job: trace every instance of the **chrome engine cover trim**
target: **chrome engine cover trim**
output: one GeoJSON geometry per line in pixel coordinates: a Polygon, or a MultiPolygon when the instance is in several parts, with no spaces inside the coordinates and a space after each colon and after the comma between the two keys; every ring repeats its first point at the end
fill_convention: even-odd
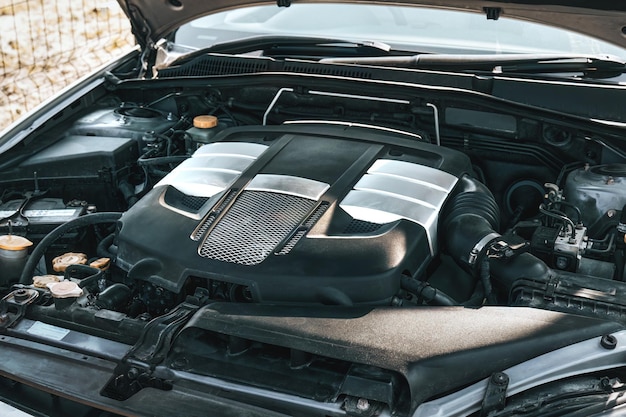
{"type": "Polygon", "coordinates": [[[205,145],[198,149],[193,155],[178,166],[158,183],[154,188],[170,185],[187,195],[198,197],[211,197],[223,191],[233,184],[243,172],[247,168],[269,147],[265,145],[242,142],[225,142],[205,145]]]}
{"type": "Polygon", "coordinates": [[[261,191],[279,193],[301,197],[317,201],[330,188],[329,184],[305,178],[285,175],[265,174],[257,174],[250,182],[245,189],[249,191],[261,191]]]}
{"type": "Polygon", "coordinates": [[[405,219],[415,222],[425,228],[429,243],[431,254],[435,256],[437,245],[438,219],[442,207],[458,181],[458,178],[443,171],[422,165],[403,161],[378,159],[340,203],[340,207],[355,219],[381,224],[389,223],[401,219],[405,219]]]}

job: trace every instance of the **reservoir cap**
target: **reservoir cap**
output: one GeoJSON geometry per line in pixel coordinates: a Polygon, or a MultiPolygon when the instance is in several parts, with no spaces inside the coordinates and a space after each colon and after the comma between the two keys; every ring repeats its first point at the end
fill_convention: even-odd
{"type": "Polygon", "coordinates": [[[33,243],[24,237],[12,235],[4,235],[0,237],[0,249],[12,251],[17,251],[25,249],[32,245],[33,243]]]}
{"type": "Polygon", "coordinates": [[[218,121],[217,117],[210,115],[202,115],[194,117],[193,122],[193,126],[197,128],[204,129],[208,129],[216,127],[218,123],[218,121]]]}

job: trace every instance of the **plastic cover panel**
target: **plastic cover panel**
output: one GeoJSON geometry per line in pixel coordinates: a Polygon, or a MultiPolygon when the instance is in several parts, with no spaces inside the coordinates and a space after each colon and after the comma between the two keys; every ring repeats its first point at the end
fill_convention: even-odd
{"type": "Polygon", "coordinates": [[[431,254],[435,254],[437,246],[437,225],[440,211],[444,203],[458,181],[457,177],[440,170],[426,166],[403,161],[379,159],[375,162],[368,171],[355,185],[339,205],[356,220],[379,224],[389,223],[401,219],[406,219],[414,222],[424,227],[427,233],[431,254]]]}
{"type": "MultiPolygon", "coordinates": [[[[123,215],[118,236],[118,264],[133,279],[143,280],[181,295],[188,280],[214,280],[248,287],[253,302],[319,305],[389,305],[397,294],[402,273],[420,276],[432,260],[433,231],[439,219],[442,205],[454,188],[458,177],[472,169],[469,158],[456,151],[410,140],[398,149],[386,134],[345,127],[269,126],[227,128],[219,134],[222,142],[201,147],[184,167],[195,180],[187,183],[180,177],[168,178],[172,184],[152,190],[123,215]],[[216,177],[217,172],[235,175],[236,180],[211,198],[193,215],[163,204],[160,197],[175,187],[182,192],[183,185],[203,187],[202,179],[216,177]],[[367,195],[365,200],[349,200],[360,194],[367,195]],[[236,162],[250,160],[246,168],[236,162]],[[365,217],[369,208],[375,215],[365,217]]],[[[191,202],[181,197],[180,206],[191,202]]],[[[199,197],[193,190],[189,195],[199,197]]]]}

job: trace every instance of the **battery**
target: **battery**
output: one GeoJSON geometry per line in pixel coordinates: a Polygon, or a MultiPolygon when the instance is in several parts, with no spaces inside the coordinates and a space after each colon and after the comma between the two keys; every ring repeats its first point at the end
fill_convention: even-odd
{"type": "Polygon", "coordinates": [[[8,201],[0,206],[0,234],[7,234],[11,233],[15,234],[24,235],[30,240],[36,243],[58,226],[66,222],[74,219],[86,213],[86,204],[82,204],[75,206],[66,205],[61,199],[53,198],[39,198],[30,201],[22,211],[23,215],[28,220],[24,231],[24,227],[14,228],[11,230],[4,220],[14,215],[20,207],[24,201],[20,199],[8,201]]]}

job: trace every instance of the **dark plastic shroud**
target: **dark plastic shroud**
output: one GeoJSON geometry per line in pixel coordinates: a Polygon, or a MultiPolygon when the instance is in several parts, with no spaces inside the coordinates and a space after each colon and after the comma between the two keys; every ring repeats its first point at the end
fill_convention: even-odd
{"type": "MultiPolygon", "coordinates": [[[[306,237],[301,238],[288,253],[279,255],[273,253],[256,265],[244,265],[211,259],[198,255],[200,242],[190,238],[200,221],[168,209],[158,202],[167,187],[156,187],[123,215],[119,223],[117,265],[128,272],[129,280],[143,280],[179,294],[190,277],[232,283],[248,287],[253,301],[344,305],[365,304],[387,304],[398,291],[402,274],[419,275],[429,263],[432,257],[425,229],[417,223],[401,220],[384,225],[375,230],[356,233],[347,228],[353,219],[338,204],[377,159],[395,159],[435,168],[460,178],[471,169],[469,159],[461,153],[410,139],[381,134],[357,127],[298,126],[233,128],[224,130],[216,139],[223,141],[261,143],[270,146],[239,178],[231,188],[240,195],[247,183],[259,173],[295,176],[325,183],[331,186],[312,207],[310,214],[321,204],[329,206],[306,237]]],[[[219,204],[222,194],[214,197],[199,214],[203,217],[219,204]]]]}

